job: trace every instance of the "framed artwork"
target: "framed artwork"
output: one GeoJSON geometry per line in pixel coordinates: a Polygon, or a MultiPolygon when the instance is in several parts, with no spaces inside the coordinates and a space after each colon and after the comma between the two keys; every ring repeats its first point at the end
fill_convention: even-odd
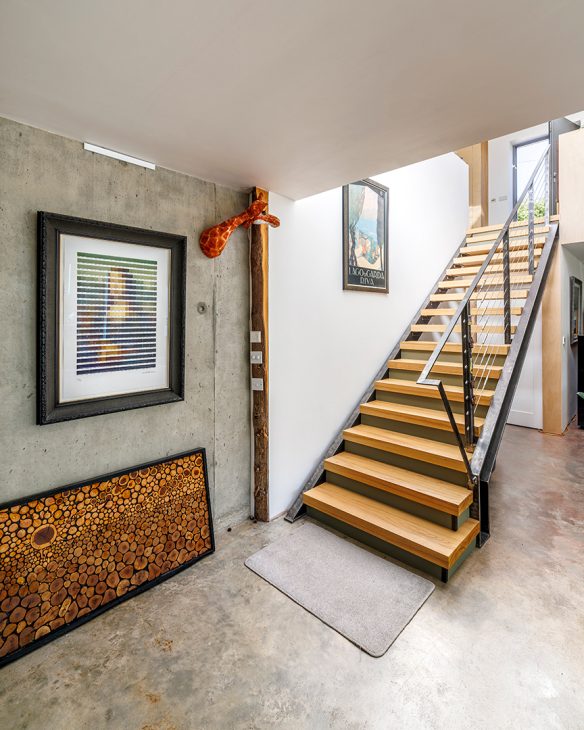
{"type": "Polygon", "coordinates": [[[570,277],[570,343],[575,345],[578,341],[578,336],[584,333],[582,318],[583,318],[582,305],[582,281],[575,277],[570,277]]]}
{"type": "Polygon", "coordinates": [[[52,214],[38,212],[38,249],[39,261],[37,422],[42,425],[61,421],[182,400],[184,396],[184,345],[186,237],[52,214]]]}
{"type": "Polygon", "coordinates": [[[214,541],[205,452],[199,449],[57,489],[0,506],[0,527],[4,534],[2,542],[2,578],[0,608],[0,667],[183,570],[214,551],[214,541]]]}
{"type": "Polygon", "coordinates": [[[348,290],[359,290],[388,293],[387,259],[388,255],[388,188],[371,180],[366,179],[343,186],[343,289],[348,290]]]}

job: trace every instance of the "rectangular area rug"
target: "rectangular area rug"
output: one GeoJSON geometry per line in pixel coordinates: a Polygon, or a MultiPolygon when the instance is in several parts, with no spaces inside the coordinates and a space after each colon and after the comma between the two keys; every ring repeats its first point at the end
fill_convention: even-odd
{"type": "Polygon", "coordinates": [[[245,561],[246,566],[332,628],[372,656],[379,657],[384,654],[434,590],[433,583],[323,528],[308,522],[281,539],[263,548],[245,561]]]}

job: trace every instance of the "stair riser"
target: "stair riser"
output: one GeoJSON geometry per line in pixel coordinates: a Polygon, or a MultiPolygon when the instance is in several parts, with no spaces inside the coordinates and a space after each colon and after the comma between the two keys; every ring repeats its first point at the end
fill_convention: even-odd
{"type": "Polygon", "coordinates": [[[356,541],[360,542],[377,551],[436,578],[443,580],[448,580],[459,566],[474,550],[476,541],[474,539],[463,554],[449,571],[442,569],[437,565],[393,545],[317,510],[309,506],[306,511],[310,517],[356,541]]]}
{"type": "MultiPolygon", "coordinates": [[[[376,398],[380,400],[407,405],[417,406],[425,408],[434,408],[444,412],[444,407],[440,397],[437,398],[423,397],[391,392],[380,390],[376,390],[376,398]]],[[[450,404],[454,413],[463,413],[464,407],[462,401],[456,401],[450,398],[450,404]]],[[[479,405],[475,411],[477,416],[485,418],[488,407],[479,405]]]]}
{"type": "Polygon", "coordinates": [[[467,486],[467,479],[466,474],[457,470],[445,467],[410,457],[348,441],[344,441],[344,449],[349,452],[397,466],[405,469],[437,478],[449,482],[463,486],[467,486]]]}
{"type": "MultiPolygon", "coordinates": [[[[327,481],[360,494],[435,523],[453,530],[453,517],[445,512],[422,505],[385,490],[379,489],[335,473],[327,469],[327,481]]],[[[458,528],[462,525],[470,515],[467,508],[458,519],[458,528]]]]}

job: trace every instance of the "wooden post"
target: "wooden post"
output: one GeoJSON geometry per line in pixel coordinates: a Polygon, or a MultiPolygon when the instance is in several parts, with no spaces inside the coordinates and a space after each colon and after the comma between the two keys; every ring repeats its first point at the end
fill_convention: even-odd
{"type": "Polygon", "coordinates": [[[562,318],[562,302],[561,245],[557,245],[553,255],[543,295],[541,309],[542,315],[542,389],[543,411],[543,432],[549,434],[562,435],[564,428],[562,407],[563,401],[562,386],[565,381],[563,365],[562,318]]]}
{"type": "MultiPolygon", "coordinates": [[[[251,225],[250,266],[251,298],[251,331],[260,333],[261,342],[251,343],[251,351],[262,352],[262,364],[251,364],[251,378],[262,380],[263,390],[252,389],[253,470],[254,517],[262,521],[269,521],[269,431],[268,408],[269,399],[268,354],[268,224],[251,225]]],[[[261,200],[268,202],[268,192],[255,187],[252,191],[252,201],[261,200]]]]}
{"type": "Polygon", "coordinates": [[[469,228],[479,227],[488,225],[488,142],[483,142],[478,144],[458,150],[456,154],[464,160],[469,165],[469,228]]]}

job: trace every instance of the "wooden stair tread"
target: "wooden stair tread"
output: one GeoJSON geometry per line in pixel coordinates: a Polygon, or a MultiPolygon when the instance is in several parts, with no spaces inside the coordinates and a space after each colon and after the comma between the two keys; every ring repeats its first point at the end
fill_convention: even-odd
{"type": "MultiPolygon", "coordinates": [[[[435,341],[413,340],[407,340],[400,343],[400,350],[427,351],[432,352],[438,343],[435,341]]],[[[510,344],[497,344],[499,345],[490,344],[486,345],[482,344],[475,344],[473,347],[473,352],[483,354],[487,352],[498,355],[507,355],[510,348],[510,344]]],[[[443,352],[448,353],[462,353],[462,345],[455,343],[446,343],[443,348],[443,352]]]]}
{"type": "MultiPolygon", "coordinates": [[[[421,372],[424,368],[427,361],[407,358],[392,359],[388,363],[388,367],[391,369],[405,370],[417,372],[421,372]]],[[[462,363],[449,362],[445,361],[437,361],[431,372],[435,374],[445,374],[458,375],[462,376],[463,370],[462,363]]],[[[502,366],[489,364],[488,366],[474,365],[473,372],[477,377],[483,377],[485,371],[489,371],[490,377],[498,380],[503,370],[502,366]]]]}
{"type": "MultiPolygon", "coordinates": [[[[483,243],[488,242],[492,244],[496,241],[500,233],[500,230],[495,232],[474,235],[470,236],[468,234],[464,242],[471,244],[476,243],[483,243]]],[[[527,226],[523,228],[517,228],[510,231],[509,241],[515,241],[524,238],[528,238],[528,231],[527,226]]],[[[534,228],[534,238],[540,238],[544,237],[549,233],[549,229],[544,226],[534,228]]]]}
{"type": "MultiPolygon", "coordinates": [[[[446,324],[414,324],[411,328],[411,332],[416,333],[441,333],[445,332],[448,325],[446,324]]],[[[479,325],[479,327],[474,329],[479,329],[479,333],[492,334],[504,334],[505,329],[503,325],[479,325]]],[[[451,330],[455,333],[461,333],[461,325],[457,325],[451,330]]],[[[516,325],[511,325],[511,333],[513,334],[517,329],[516,325]]]]}
{"type": "MultiPolygon", "coordinates": [[[[440,302],[461,301],[467,292],[451,292],[438,293],[432,294],[429,300],[432,302],[440,302]]],[[[500,290],[491,291],[476,293],[471,294],[471,301],[480,300],[504,300],[504,292],[500,290]]],[[[517,289],[511,288],[510,295],[512,299],[526,299],[528,295],[528,290],[524,289],[517,289]]]]}
{"type": "MultiPolygon", "coordinates": [[[[504,316],[504,307],[493,307],[486,305],[482,307],[471,307],[471,316],[504,316]]],[[[445,316],[452,317],[458,311],[454,308],[431,308],[427,309],[423,309],[420,316],[425,317],[445,316]]],[[[515,316],[520,316],[524,308],[519,306],[510,307],[511,314],[515,316]]]]}
{"type": "Polygon", "coordinates": [[[457,531],[454,531],[338,486],[325,482],[304,493],[303,498],[304,504],[332,517],[418,556],[445,569],[451,568],[480,531],[478,521],[471,519],[466,520],[457,531]]]}
{"type": "MultiPolygon", "coordinates": [[[[390,392],[423,397],[441,398],[439,391],[435,386],[420,384],[414,381],[394,378],[386,378],[375,382],[375,388],[381,391],[390,392]]],[[[444,384],[443,386],[449,399],[455,401],[460,402],[464,402],[464,392],[462,386],[455,386],[444,384]]],[[[474,389],[474,395],[479,405],[489,405],[494,394],[494,391],[489,389],[474,389]]]]}
{"type": "MultiPolygon", "coordinates": [[[[467,230],[467,235],[472,235],[481,233],[501,230],[504,224],[492,224],[486,226],[478,227],[474,227],[467,230]]],[[[523,228],[528,225],[527,221],[515,221],[510,224],[510,229],[523,228]]],[[[545,218],[535,218],[534,222],[536,226],[541,225],[545,225],[545,218]]],[[[549,218],[550,223],[555,222],[559,220],[559,215],[550,215],[549,218]]]]}
{"type": "MultiPolygon", "coordinates": [[[[450,431],[451,427],[446,411],[378,400],[374,400],[361,404],[360,410],[362,414],[395,420],[450,431]]],[[[475,417],[475,430],[478,435],[484,424],[484,418],[475,417]]],[[[453,414],[458,426],[464,430],[464,414],[453,414]]]]}
{"type": "MultiPolygon", "coordinates": [[[[451,280],[443,280],[438,285],[438,289],[457,288],[463,288],[467,289],[473,282],[474,278],[468,277],[451,280]]],[[[486,274],[484,279],[478,283],[481,288],[488,286],[501,286],[504,282],[503,276],[498,276],[486,274]]],[[[510,277],[510,284],[529,283],[533,280],[533,275],[529,274],[512,274],[510,277]]]]}
{"type": "MultiPolygon", "coordinates": [[[[493,246],[494,241],[486,244],[474,244],[462,246],[459,250],[459,255],[468,255],[488,254],[493,246]]],[[[509,247],[510,251],[528,250],[528,243],[521,240],[515,241],[511,240],[509,247]]],[[[534,241],[534,248],[543,248],[546,238],[536,238],[534,241]]]]}
{"type": "MultiPolygon", "coordinates": [[[[472,266],[462,266],[450,268],[446,271],[446,276],[452,277],[469,276],[473,276],[479,273],[481,267],[477,264],[472,266]]],[[[523,272],[528,270],[529,264],[528,260],[510,263],[510,272],[523,272]]],[[[485,271],[485,277],[495,273],[499,274],[503,273],[503,264],[498,263],[492,264],[490,262],[485,271]]]]}
{"type": "MultiPolygon", "coordinates": [[[[452,260],[454,265],[465,266],[482,265],[486,258],[486,254],[478,255],[470,254],[456,257],[452,260]]],[[[528,260],[527,247],[524,252],[516,251],[510,251],[510,262],[515,263],[528,260]]],[[[491,263],[498,264],[503,262],[503,256],[501,253],[497,253],[491,258],[491,263]]],[[[542,253],[541,249],[534,250],[534,257],[537,262],[542,253]]]]}
{"type": "Polygon", "coordinates": [[[454,484],[348,452],[343,451],[325,460],[324,464],[325,470],[369,486],[386,491],[409,500],[458,517],[471,505],[473,497],[471,490],[454,484]]]}
{"type": "Polygon", "coordinates": [[[362,445],[438,465],[461,472],[466,472],[466,467],[458,446],[420,437],[361,424],[344,430],[343,437],[346,441],[362,445]]]}

